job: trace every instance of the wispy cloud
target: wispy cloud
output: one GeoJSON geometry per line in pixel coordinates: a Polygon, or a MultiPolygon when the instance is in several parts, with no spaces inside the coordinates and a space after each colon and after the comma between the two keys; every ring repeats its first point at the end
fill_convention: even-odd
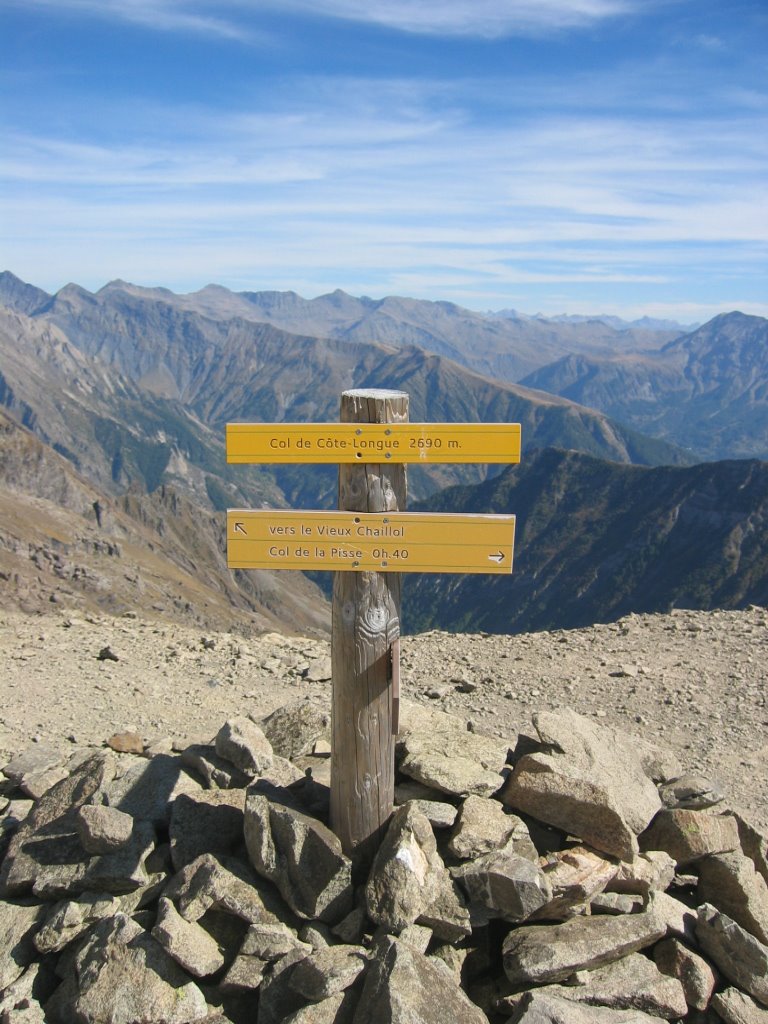
{"type": "Polygon", "coordinates": [[[496,38],[515,35],[536,35],[577,28],[630,13],[637,9],[639,0],[416,0],[311,0],[154,0],[6,0],[11,5],[44,8],[135,23],[155,30],[211,33],[229,38],[246,39],[254,37],[254,21],[265,12],[284,14],[292,13],[371,24],[394,30],[427,35],[496,38]]]}

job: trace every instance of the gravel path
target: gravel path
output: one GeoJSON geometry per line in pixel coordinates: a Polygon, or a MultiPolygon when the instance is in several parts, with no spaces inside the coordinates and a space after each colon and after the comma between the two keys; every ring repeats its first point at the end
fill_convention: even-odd
{"type": "MultiPolygon", "coordinates": [[[[402,640],[403,696],[457,714],[478,730],[507,737],[513,746],[518,732],[531,732],[531,713],[563,705],[669,747],[687,769],[707,773],[725,789],[731,805],[743,811],[758,827],[768,831],[768,707],[765,702],[768,667],[768,611],[754,607],[742,612],[674,612],[670,615],[629,616],[616,623],[579,630],[509,636],[426,634],[402,640]]],[[[132,618],[87,617],[59,610],[42,617],[0,612],[0,757],[3,763],[35,741],[61,746],[101,744],[116,731],[135,730],[148,742],[168,735],[178,742],[209,740],[228,717],[244,713],[259,717],[295,698],[308,699],[329,709],[331,696],[329,648],[325,641],[274,634],[246,637],[225,633],[206,634],[170,623],[132,618]]]]}

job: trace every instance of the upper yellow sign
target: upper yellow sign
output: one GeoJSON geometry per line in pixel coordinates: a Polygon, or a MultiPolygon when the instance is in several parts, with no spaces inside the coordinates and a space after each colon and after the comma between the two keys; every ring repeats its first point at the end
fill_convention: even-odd
{"type": "Polygon", "coordinates": [[[521,447],[521,429],[519,424],[499,423],[468,423],[456,424],[414,423],[384,424],[350,423],[305,424],[273,423],[269,424],[228,424],[226,430],[227,462],[232,463],[400,463],[519,463],[521,447]]]}

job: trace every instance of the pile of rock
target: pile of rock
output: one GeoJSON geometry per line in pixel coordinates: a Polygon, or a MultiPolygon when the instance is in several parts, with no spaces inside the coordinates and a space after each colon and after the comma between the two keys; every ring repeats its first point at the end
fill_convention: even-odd
{"type": "Polygon", "coordinates": [[[242,717],[225,723],[212,743],[174,751],[169,743],[144,750],[130,737],[113,737],[107,749],[82,751],[68,760],[38,744],[7,765],[0,909],[0,1024],[184,1024],[195,1021],[274,1024],[508,1022],[515,1024],[635,1024],[657,1020],[737,1024],[768,1021],[768,868],[766,840],[725,805],[711,782],[688,775],[665,752],[566,710],[534,716],[535,736],[518,736],[512,746],[467,730],[465,723],[441,712],[407,705],[398,750],[397,808],[371,868],[359,879],[327,824],[328,716],[299,701],[259,722],[242,717]]]}

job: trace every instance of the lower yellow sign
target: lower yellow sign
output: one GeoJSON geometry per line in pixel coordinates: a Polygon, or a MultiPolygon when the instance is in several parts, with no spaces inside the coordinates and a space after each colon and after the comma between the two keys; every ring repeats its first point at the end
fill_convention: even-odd
{"type": "Polygon", "coordinates": [[[360,513],[337,511],[227,510],[227,563],[229,568],[314,570],[508,574],[512,572],[515,515],[407,513],[360,513]]]}

